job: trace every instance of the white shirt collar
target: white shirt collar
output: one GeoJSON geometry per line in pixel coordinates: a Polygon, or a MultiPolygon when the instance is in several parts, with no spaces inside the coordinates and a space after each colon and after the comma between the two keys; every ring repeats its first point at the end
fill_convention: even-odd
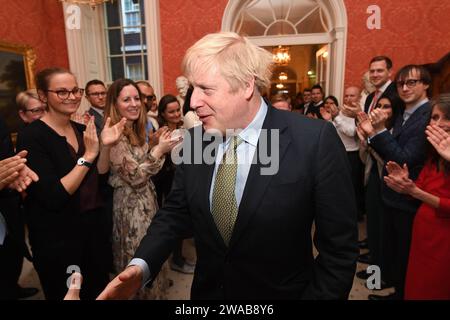
{"type": "Polygon", "coordinates": [[[249,125],[245,128],[239,133],[239,137],[244,141],[255,147],[256,147],[258,142],[260,130],[262,129],[263,123],[267,115],[268,107],[263,98],[261,98],[261,104],[257,113],[249,125]],[[259,134],[254,134],[257,132],[259,134]]]}
{"type": "Polygon", "coordinates": [[[384,93],[387,88],[392,82],[390,79],[379,89],[376,89],[382,93],[384,93]]]}

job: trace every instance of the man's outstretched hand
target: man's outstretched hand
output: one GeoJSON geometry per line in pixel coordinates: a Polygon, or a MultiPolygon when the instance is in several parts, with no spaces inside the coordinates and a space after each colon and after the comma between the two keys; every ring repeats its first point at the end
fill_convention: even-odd
{"type": "Polygon", "coordinates": [[[133,297],[142,286],[142,281],[143,273],[142,269],[138,266],[129,266],[109,283],[103,291],[97,298],[97,300],[127,300],[133,297]]]}

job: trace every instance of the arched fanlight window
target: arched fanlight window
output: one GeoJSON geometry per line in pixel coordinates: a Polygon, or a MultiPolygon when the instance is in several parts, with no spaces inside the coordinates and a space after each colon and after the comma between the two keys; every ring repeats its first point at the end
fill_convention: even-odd
{"type": "Polygon", "coordinates": [[[327,33],[330,29],[328,20],[317,0],[304,0],[300,1],[290,0],[253,0],[241,8],[235,30],[240,34],[248,36],[265,36],[288,35],[296,35],[318,33],[327,33]]]}

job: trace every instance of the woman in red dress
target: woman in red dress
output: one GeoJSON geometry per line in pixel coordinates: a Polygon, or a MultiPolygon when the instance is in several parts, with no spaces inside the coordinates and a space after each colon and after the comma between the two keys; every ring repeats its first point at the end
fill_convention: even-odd
{"type": "Polygon", "coordinates": [[[405,289],[405,299],[409,300],[424,299],[450,299],[450,278],[447,274],[450,270],[450,162],[445,159],[445,148],[439,148],[439,141],[445,141],[450,131],[450,93],[438,97],[432,104],[432,112],[429,126],[426,131],[429,141],[434,147],[427,161],[418,178],[415,182],[408,178],[408,169],[405,164],[402,169],[396,162],[387,162],[387,170],[389,175],[384,178],[389,187],[398,192],[407,194],[423,202],[415,215],[405,289]]]}

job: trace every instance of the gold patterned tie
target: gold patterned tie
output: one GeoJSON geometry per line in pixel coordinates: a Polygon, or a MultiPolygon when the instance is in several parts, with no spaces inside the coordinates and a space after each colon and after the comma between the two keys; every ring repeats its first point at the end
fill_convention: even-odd
{"type": "Polygon", "coordinates": [[[238,136],[233,136],[233,137],[227,150],[223,156],[222,161],[219,165],[215,179],[212,201],[212,214],[217,227],[225,242],[228,246],[231,236],[237,216],[238,208],[235,193],[237,166],[238,168],[236,149],[243,140],[238,136]]]}

